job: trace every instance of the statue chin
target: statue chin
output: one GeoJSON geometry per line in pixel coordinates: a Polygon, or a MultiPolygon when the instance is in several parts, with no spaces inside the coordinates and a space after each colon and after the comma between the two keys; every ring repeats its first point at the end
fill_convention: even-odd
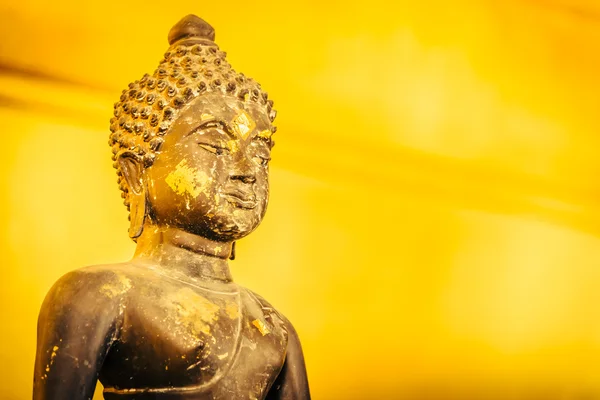
{"type": "Polygon", "coordinates": [[[211,220],[209,237],[208,238],[217,241],[228,242],[241,239],[248,235],[256,229],[260,223],[260,219],[256,218],[242,217],[236,217],[236,215],[225,214],[217,216],[211,220]]]}
{"type": "MultiPolygon", "coordinates": [[[[206,218],[196,223],[185,224],[179,227],[181,229],[189,233],[200,236],[213,241],[220,242],[230,242],[242,239],[254,231],[260,224],[263,216],[255,214],[249,215],[242,213],[239,214],[235,213],[220,213],[207,220],[206,218]]],[[[173,226],[175,224],[166,224],[173,226]]]]}

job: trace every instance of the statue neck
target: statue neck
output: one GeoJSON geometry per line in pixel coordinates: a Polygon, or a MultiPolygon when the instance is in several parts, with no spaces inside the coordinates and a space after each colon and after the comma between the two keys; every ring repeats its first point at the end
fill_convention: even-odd
{"type": "Polygon", "coordinates": [[[198,282],[214,281],[226,283],[232,282],[228,261],[230,255],[232,251],[232,242],[216,242],[194,234],[175,228],[145,224],[142,235],[138,238],[137,246],[133,261],[145,264],[177,279],[183,279],[198,282]]]}

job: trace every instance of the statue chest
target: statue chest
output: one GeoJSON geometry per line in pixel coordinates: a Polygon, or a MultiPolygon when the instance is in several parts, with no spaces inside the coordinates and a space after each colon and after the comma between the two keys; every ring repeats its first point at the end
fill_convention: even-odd
{"type": "Polygon", "coordinates": [[[111,349],[101,372],[101,380],[105,387],[106,400],[123,398],[184,399],[209,399],[264,398],[283,365],[287,344],[287,332],[283,321],[277,312],[261,302],[250,292],[244,289],[233,292],[217,292],[185,285],[169,289],[146,296],[139,296],[130,302],[125,312],[120,338],[111,349]]]}

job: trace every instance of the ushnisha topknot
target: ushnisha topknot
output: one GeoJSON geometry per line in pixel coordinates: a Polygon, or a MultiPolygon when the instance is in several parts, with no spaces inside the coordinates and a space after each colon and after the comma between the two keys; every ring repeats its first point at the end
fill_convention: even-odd
{"type": "MultiPolygon", "coordinates": [[[[273,108],[273,103],[257,82],[235,71],[226,60],[226,54],[214,43],[215,32],[211,25],[195,15],[188,15],[178,22],[171,30],[168,36],[170,46],[153,74],[145,74],[140,80],[130,83],[128,89],[123,90],[119,101],[114,104],[114,116],[110,122],[110,135],[109,144],[112,148],[114,166],[117,170],[119,184],[124,202],[128,209],[130,204],[127,184],[117,161],[118,154],[128,150],[140,157],[146,167],[152,164],[163,142],[163,137],[176,119],[180,110],[197,97],[207,93],[220,93],[263,106],[272,123],[277,113],[273,108]]],[[[274,134],[276,129],[273,125],[271,129],[274,134]]]]}

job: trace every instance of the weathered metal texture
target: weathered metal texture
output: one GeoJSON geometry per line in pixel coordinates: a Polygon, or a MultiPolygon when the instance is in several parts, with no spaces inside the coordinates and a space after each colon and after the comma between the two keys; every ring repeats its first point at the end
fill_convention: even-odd
{"type": "Polygon", "coordinates": [[[290,322],[259,296],[233,283],[227,260],[233,257],[235,241],[251,233],[262,221],[268,202],[268,167],[273,140],[275,111],[259,84],[233,71],[214,42],[214,29],[198,17],[188,15],[169,32],[170,48],[156,71],[131,84],[115,107],[115,116],[111,121],[110,143],[125,203],[130,211],[130,237],[138,243],[133,260],[120,264],[88,267],[68,273],[55,284],[47,296],[40,312],[33,398],[39,400],[90,399],[98,379],[103,383],[105,399],[310,399],[303,356],[299,340],[290,322]]]}

